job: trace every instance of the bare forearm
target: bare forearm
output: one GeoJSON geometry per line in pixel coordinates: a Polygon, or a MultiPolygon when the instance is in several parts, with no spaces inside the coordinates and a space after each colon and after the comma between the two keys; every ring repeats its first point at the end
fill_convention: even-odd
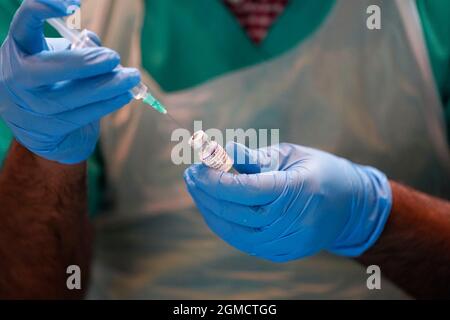
{"type": "Polygon", "coordinates": [[[86,173],[86,164],[67,166],[45,160],[34,155],[14,141],[0,176],[0,298],[81,298],[83,290],[68,291],[66,284],[67,275],[66,270],[69,265],[77,265],[81,267],[82,289],[86,288],[91,248],[91,232],[87,216],[86,173]]]}
{"type": "Polygon", "coordinates": [[[383,233],[375,245],[357,260],[366,265],[376,264],[381,267],[381,272],[399,286],[414,297],[419,298],[450,298],[450,206],[449,202],[435,198],[413,190],[391,181],[393,193],[393,206],[390,216],[383,233]]]}

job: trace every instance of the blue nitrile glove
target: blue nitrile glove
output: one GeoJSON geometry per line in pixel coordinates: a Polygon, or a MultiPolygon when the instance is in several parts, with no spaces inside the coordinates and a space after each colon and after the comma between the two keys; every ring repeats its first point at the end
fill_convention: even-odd
{"type": "Polygon", "coordinates": [[[17,141],[34,153],[44,158],[68,164],[77,163],[87,159],[94,149],[99,136],[99,119],[126,104],[133,98],[128,91],[140,81],[139,71],[132,69],[116,69],[120,59],[117,53],[105,47],[69,50],[69,42],[63,39],[45,39],[43,33],[44,20],[51,17],[58,17],[66,15],[67,8],[72,5],[80,5],[79,0],[25,0],[15,15],[7,38],[0,49],[0,115],[7,125],[12,131],[17,141]]]}
{"type": "Polygon", "coordinates": [[[322,250],[326,250],[344,256],[358,256],[373,245],[380,235],[388,218],[392,201],[390,185],[385,175],[374,168],[358,165],[344,159],[322,151],[290,144],[283,144],[255,151],[238,144],[227,144],[227,151],[234,159],[236,169],[243,174],[236,175],[212,170],[203,165],[195,165],[186,170],[185,177],[188,189],[210,228],[220,237],[231,245],[247,253],[273,261],[282,262],[312,255],[322,250]]]}

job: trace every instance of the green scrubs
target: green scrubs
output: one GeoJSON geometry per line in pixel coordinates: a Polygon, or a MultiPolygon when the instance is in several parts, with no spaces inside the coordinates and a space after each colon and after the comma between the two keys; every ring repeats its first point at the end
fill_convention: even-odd
{"type": "MultiPolygon", "coordinates": [[[[221,0],[199,0],[195,1],[173,0],[146,0],[146,13],[142,35],[143,66],[162,87],[167,93],[188,88],[198,85],[222,74],[263,62],[284,53],[312,35],[318,28],[333,7],[335,0],[315,0],[291,1],[281,16],[276,20],[267,37],[259,46],[253,44],[239,25],[236,19],[223,4],[221,0]]],[[[450,124],[450,108],[449,104],[450,84],[450,71],[449,67],[450,51],[450,40],[448,36],[450,29],[450,0],[416,0],[424,31],[435,80],[444,105],[447,124],[450,124]]],[[[99,202],[101,167],[98,156],[91,159],[89,167],[90,197],[91,211],[95,210],[99,202]]],[[[19,0],[0,0],[0,39],[6,36],[11,19],[20,2],[19,0]]],[[[11,135],[5,126],[0,123],[0,159],[4,158],[11,140],[11,135]]]]}

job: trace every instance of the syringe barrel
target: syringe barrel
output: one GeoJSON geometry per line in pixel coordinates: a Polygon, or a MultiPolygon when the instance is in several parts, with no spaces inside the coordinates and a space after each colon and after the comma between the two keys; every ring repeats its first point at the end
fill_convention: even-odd
{"type": "MultiPolygon", "coordinates": [[[[98,47],[98,45],[89,37],[89,33],[85,28],[84,30],[80,32],[77,39],[72,42],[71,49],[76,49],[92,47],[98,47]]],[[[135,99],[138,100],[144,99],[147,96],[148,90],[147,86],[143,83],[141,82],[135,87],[131,90],[130,91],[135,99]]],[[[119,67],[123,67],[120,64],[119,67]]]]}
{"type": "Polygon", "coordinates": [[[96,43],[89,37],[89,33],[87,29],[84,29],[84,30],[80,32],[77,39],[72,40],[71,50],[72,49],[77,49],[93,47],[98,47],[98,44],[96,43]]]}

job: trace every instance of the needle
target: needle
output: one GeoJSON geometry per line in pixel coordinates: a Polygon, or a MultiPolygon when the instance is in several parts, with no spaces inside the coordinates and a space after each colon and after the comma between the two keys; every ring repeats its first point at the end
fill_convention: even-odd
{"type": "Polygon", "coordinates": [[[180,128],[185,128],[184,126],[179,123],[181,122],[179,122],[168,113],[166,115],[180,128]]]}

